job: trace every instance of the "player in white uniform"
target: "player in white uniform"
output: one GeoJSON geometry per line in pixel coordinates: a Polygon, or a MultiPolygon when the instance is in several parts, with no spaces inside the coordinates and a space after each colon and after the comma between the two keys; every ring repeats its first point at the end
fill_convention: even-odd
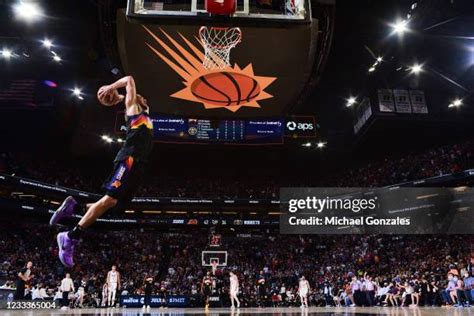
{"type": "Polygon", "coordinates": [[[230,272],[230,288],[229,292],[231,303],[231,308],[233,309],[235,308],[234,303],[234,299],[238,308],[240,308],[240,302],[237,296],[238,296],[239,290],[239,281],[237,275],[232,272],[230,272]]]}
{"type": "Polygon", "coordinates": [[[310,287],[309,282],[304,278],[306,277],[302,276],[299,281],[298,292],[300,297],[301,303],[301,308],[308,308],[308,304],[307,299],[310,289],[310,287]]]}
{"type": "Polygon", "coordinates": [[[115,304],[116,293],[117,291],[120,287],[120,273],[116,270],[116,266],[114,265],[113,264],[112,269],[112,270],[108,272],[107,276],[108,294],[108,301],[107,299],[108,306],[113,307],[115,304]]]}

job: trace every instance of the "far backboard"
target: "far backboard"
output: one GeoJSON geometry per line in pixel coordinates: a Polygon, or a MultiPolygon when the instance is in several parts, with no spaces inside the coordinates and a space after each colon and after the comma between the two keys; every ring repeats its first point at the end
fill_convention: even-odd
{"type": "MultiPolygon", "coordinates": [[[[236,0],[236,11],[233,17],[244,18],[258,18],[278,20],[298,21],[305,20],[309,11],[308,4],[303,0],[236,0]]],[[[193,16],[208,15],[205,9],[205,0],[128,0],[128,15],[132,15],[136,17],[157,16],[193,16]]]]}

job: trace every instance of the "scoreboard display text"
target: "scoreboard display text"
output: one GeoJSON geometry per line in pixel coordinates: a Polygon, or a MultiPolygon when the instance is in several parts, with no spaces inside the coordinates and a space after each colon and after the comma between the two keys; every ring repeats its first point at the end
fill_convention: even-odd
{"type": "MultiPolygon", "coordinates": [[[[247,120],[202,119],[151,115],[154,131],[154,140],[158,142],[206,144],[218,143],[229,144],[246,144],[250,145],[269,144],[282,144],[284,137],[288,135],[290,130],[293,137],[298,133],[301,138],[315,137],[316,133],[316,128],[313,117],[310,125],[311,130],[304,130],[299,127],[304,125],[300,123],[293,129],[294,119],[287,122],[283,119],[245,119],[247,120]]],[[[126,132],[125,118],[123,112],[118,112],[116,122],[116,133],[121,134],[126,132]]]]}

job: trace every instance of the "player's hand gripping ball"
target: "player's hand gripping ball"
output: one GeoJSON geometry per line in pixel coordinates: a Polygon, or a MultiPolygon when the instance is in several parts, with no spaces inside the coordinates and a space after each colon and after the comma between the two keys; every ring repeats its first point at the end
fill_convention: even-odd
{"type": "Polygon", "coordinates": [[[111,90],[106,86],[104,86],[99,89],[97,93],[97,97],[100,103],[105,106],[112,106],[122,101],[123,97],[123,96],[120,95],[116,89],[111,90]]]}

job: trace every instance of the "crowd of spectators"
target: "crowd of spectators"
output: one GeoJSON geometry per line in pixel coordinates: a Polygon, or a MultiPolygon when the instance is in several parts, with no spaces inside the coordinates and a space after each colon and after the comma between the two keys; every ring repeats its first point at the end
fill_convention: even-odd
{"type": "MultiPolygon", "coordinates": [[[[457,291],[458,284],[452,284],[452,278],[448,280],[448,272],[462,281],[467,273],[472,273],[474,259],[471,248],[474,241],[473,236],[450,235],[446,236],[426,235],[356,235],[320,236],[290,236],[268,233],[264,234],[243,234],[223,235],[222,249],[228,251],[227,267],[218,268],[215,274],[215,294],[223,297],[223,303],[228,295],[228,271],[236,271],[240,282],[240,296],[243,306],[255,306],[258,302],[256,283],[259,274],[262,270],[266,279],[267,296],[263,305],[298,305],[297,287],[299,278],[304,275],[312,287],[310,305],[350,305],[401,304],[403,298],[409,294],[410,298],[402,303],[417,303],[410,294],[417,292],[422,298],[418,304],[439,305],[467,304],[469,300],[460,295],[459,301],[449,295],[450,287],[457,291]],[[366,282],[364,275],[370,276],[373,285],[372,301],[368,301],[365,295],[360,294],[366,282]],[[389,300],[388,294],[395,294],[389,300]],[[427,287],[430,294],[427,299],[427,287]]],[[[113,264],[117,265],[122,277],[122,287],[119,294],[143,294],[144,279],[153,277],[156,291],[163,288],[169,295],[178,294],[189,296],[196,305],[202,303],[201,288],[202,279],[209,268],[201,266],[201,251],[206,249],[208,241],[207,233],[202,231],[182,233],[162,233],[140,229],[101,233],[89,232],[86,238],[96,241],[82,244],[78,249],[75,266],[70,272],[78,290],[81,286],[85,294],[84,304],[93,305],[98,303],[107,272],[113,264]]],[[[14,287],[19,269],[28,261],[32,260],[34,277],[27,288],[27,297],[40,287],[52,297],[59,297],[57,289],[66,272],[57,259],[57,248],[54,242],[55,231],[43,224],[22,224],[2,228],[0,234],[0,251],[2,258],[0,269],[0,283],[4,287],[14,287]]],[[[473,288],[474,282],[467,281],[466,288],[473,288]]]]}
{"type": "MultiPolygon", "coordinates": [[[[286,236],[272,233],[225,235],[223,248],[228,252],[228,267],[216,270],[214,294],[227,298],[228,270],[236,271],[240,281],[242,306],[260,305],[256,285],[258,275],[262,270],[266,280],[267,294],[264,305],[287,306],[298,305],[297,285],[301,275],[309,280],[312,289],[309,300],[311,305],[397,305],[401,304],[444,305],[459,305],[473,303],[468,295],[474,284],[472,277],[474,263],[472,246],[473,236],[397,235],[286,236]]],[[[94,243],[83,243],[78,249],[75,267],[70,272],[77,289],[82,288],[84,300],[81,304],[98,305],[105,277],[112,264],[117,265],[123,279],[121,294],[143,294],[144,279],[153,277],[155,288],[173,294],[188,295],[197,306],[202,303],[201,282],[208,268],[201,266],[201,251],[206,249],[208,237],[206,232],[167,233],[137,229],[102,233],[90,232],[86,235],[94,243]]],[[[294,179],[273,179],[245,176],[237,179],[223,176],[191,177],[148,177],[139,195],[210,198],[278,198],[279,186],[349,186],[368,187],[381,186],[456,172],[470,168],[474,165],[474,142],[467,142],[460,144],[440,147],[424,152],[401,156],[370,163],[315,182],[311,180],[296,184],[294,179]]],[[[41,224],[25,223],[0,227],[0,251],[1,255],[0,280],[3,288],[15,287],[18,270],[30,259],[34,264],[33,272],[35,276],[27,287],[27,297],[60,298],[58,287],[66,272],[57,259],[58,250],[54,242],[55,230],[41,224]]],[[[27,177],[58,185],[94,192],[100,191],[101,180],[107,175],[87,174],[87,168],[72,168],[63,164],[39,159],[14,159],[4,153],[0,160],[0,171],[27,177]]]]}
{"type": "MultiPolygon", "coordinates": [[[[166,170],[157,170],[160,174],[149,174],[137,195],[159,197],[249,199],[278,199],[280,187],[375,187],[395,184],[458,172],[474,167],[474,142],[468,141],[459,144],[443,146],[421,152],[405,154],[373,162],[364,163],[359,166],[352,166],[344,171],[316,176],[307,174],[303,175],[296,174],[293,178],[278,176],[259,175],[257,170],[251,172],[252,175],[242,173],[237,176],[226,175],[226,171],[203,173],[197,175],[181,176],[166,173],[166,170]]],[[[101,192],[101,187],[109,172],[110,165],[104,165],[100,172],[91,168],[91,162],[70,161],[66,165],[65,161],[51,161],[47,159],[33,159],[29,156],[13,159],[4,154],[0,158],[0,171],[13,173],[17,175],[27,177],[54,184],[91,192],[101,192]]]]}
{"type": "Polygon", "coordinates": [[[367,163],[360,167],[351,169],[331,177],[331,185],[337,187],[377,187],[391,185],[405,182],[433,177],[458,172],[474,167],[474,143],[470,141],[465,143],[438,147],[421,153],[411,153],[374,162],[367,163]]]}

